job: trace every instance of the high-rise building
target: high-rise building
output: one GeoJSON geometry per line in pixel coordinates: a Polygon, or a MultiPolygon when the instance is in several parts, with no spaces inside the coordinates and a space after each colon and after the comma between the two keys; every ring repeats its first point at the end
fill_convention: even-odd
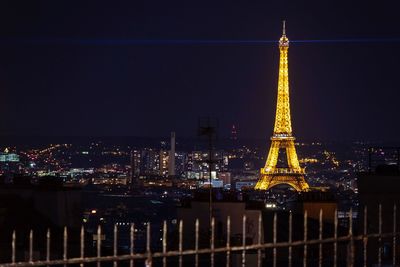
{"type": "Polygon", "coordinates": [[[130,183],[134,186],[138,184],[138,178],[140,174],[141,156],[141,152],[138,150],[131,150],[130,160],[131,166],[130,179],[130,183]]]}
{"type": "MultiPolygon", "coordinates": [[[[209,151],[194,151],[188,155],[188,160],[187,177],[197,179],[208,179],[210,174],[209,165],[209,151]]],[[[213,179],[218,177],[219,172],[226,172],[228,169],[228,165],[229,163],[227,154],[220,150],[213,152],[212,160],[213,162],[211,170],[211,175],[213,179]]]]}
{"type": "Polygon", "coordinates": [[[159,176],[160,174],[160,151],[159,151],[152,149],[143,149],[141,152],[141,160],[140,171],[140,175],[159,176]]]}
{"type": "Polygon", "coordinates": [[[175,176],[179,177],[183,176],[188,167],[188,157],[187,153],[183,152],[175,152],[175,176]]]}
{"type": "Polygon", "coordinates": [[[176,171],[175,158],[176,154],[175,149],[175,132],[171,132],[171,137],[170,146],[168,166],[168,175],[172,177],[174,177],[176,174],[175,169],[176,171]]]}
{"type": "Polygon", "coordinates": [[[266,163],[260,172],[260,177],[254,189],[263,190],[267,190],[276,185],[283,184],[288,184],[298,191],[309,191],[309,186],[305,179],[305,169],[300,167],[295,147],[295,138],[292,134],[289,91],[288,64],[288,58],[289,40],[286,36],[285,27],[285,22],[283,22],[283,34],[279,41],[280,58],[279,67],[278,90],[276,113],[274,129],[271,139],[271,145],[266,163]],[[286,160],[279,161],[280,150],[283,149],[286,153],[286,160]],[[281,166],[277,165],[284,162],[287,165],[281,166]]]}
{"type": "Polygon", "coordinates": [[[159,159],[159,165],[160,169],[159,174],[161,176],[168,176],[169,174],[169,155],[170,153],[168,151],[160,150],[159,159]]]}

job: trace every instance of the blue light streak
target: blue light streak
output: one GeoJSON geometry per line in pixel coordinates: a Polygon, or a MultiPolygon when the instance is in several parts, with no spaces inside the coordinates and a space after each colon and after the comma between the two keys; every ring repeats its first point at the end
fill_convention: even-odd
{"type": "MultiPolygon", "coordinates": [[[[223,40],[211,39],[207,40],[193,39],[0,39],[0,45],[72,45],[95,46],[126,46],[159,45],[256,45],[277,44],[278,40],[223,40]]],[[[298,40],[290,40],[290,43],[295,44],[311,44],[315,43],[324,44],[349,44],[372,43],[400,43],[400,38],[360,38],[358,39],[320,39],[298,40]]]]}

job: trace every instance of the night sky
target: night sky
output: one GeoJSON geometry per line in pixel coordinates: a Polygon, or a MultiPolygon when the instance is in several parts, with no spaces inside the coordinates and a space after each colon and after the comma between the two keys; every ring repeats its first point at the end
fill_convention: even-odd
{"type": "Polygon", "coordinates": [[[300,140],[350,140],[397,141],[400,134],[399,111],[400,89],[400,30],[399,9],[395,2],[375,1],[370,4],[365,1],[154,1],[0,1],[0,135],[93,136],[137,136],[164,137],[174,130],[178,136],[195,137],[198,117],[210,116],[218,118],[220,136],[228,136],[232,123],[237,125],[239,137],[254,138],[268,138],[272,133],[275,111],[279,54],[277,42],[281,34],[282,19],[287,20],[287,35],[291,43],[289,51],[289,72],[294,135],[300,140]]]}

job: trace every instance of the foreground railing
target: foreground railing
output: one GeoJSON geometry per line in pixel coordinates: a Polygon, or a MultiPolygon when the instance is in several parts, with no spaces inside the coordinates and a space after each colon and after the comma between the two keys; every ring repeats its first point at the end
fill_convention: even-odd
{"type": "Polygon", "coordinates": [[[363,227],[361,233],[354,233],[352,210],[348,218],[348,228],[345,235],[339,235],[337,210],[333,219],[333,236],[323,238],[324,230],[323,211],[319,210],[318,227],[318,238],[309,239],[309,217],[305,211],[303,218],[302,240],[293,240],[293,214],[289,213],[288,220],[287,241],[278,241],[278,218],[277,213],[273,213],[271,242],[264,242],[262,213],[258,216],[257,235],[257,240],[255,244],[246,244],[247,216],[242,216],[242,243],[238,245],[231,245],[231,218],[227,216],[226,225],[226,238],[224,246],[216,246],[215,219],[213,218],[210,225],[209,246],[202,249],[199,244],[200,236],[200,222],[196,220],[195,225],[194,248],[183,250],[184,244],[183,220],[178,223],[178,242],[176,248],[168,251],[168,235],[167,222],[163,222],[161,251],[151,251],[151,225],[147,222],[146,229],[146,244],[145,251],[139,253],[135,251],[135,224],[130,224],[129,238],[130,242],[129,253],[118,255],[118,226],[114,224],[113,235],[113,246],[112,255],[102,255],[102,227],[97,228],[97,239],[95,247],[96,255],[85,255],[85,228],[80,228],[79,257],[68,257],[68,229],[64,228],[62,243],[62,258],[51,259],[51,231],[46,232],[45,259],[35,259],[33,245],[34,237],[32,229],[29,234],[28,256],[26,261],[16,261],[16,232],[12,232],[11,245],[11,262],[1,263],[0,267],[17,267],[34,266],[67,265],[78,264],[82,267],[86,264],[94,264],[99,267],[103,264],[111,264],[115,267],[120,263],[127,266],[184,266],[185,260],[189,258],[189,266],[262,266],[266,264],[274,266],[304,266],[368,266],[372,264],[383,266],[383,246],[383,241],[391,243],[391,259],[385,259],[385,264],[396,266],[397,237],[399,233],[397,229],[397,217],[396,206],[393,206],[392,214],[391,231],[383,232],[382,206],[379,204],[377,218],[377,232],[368,232],[367,207],[363,208],[362,223],[363,227]],[[374,240],[377,250],[368,250],[368,245],[374,240]],[[256,265],[248,262],[248,255],[252,255],[256,260],[256,265]],[[240,261],[231,261],[234,254],[240,261]],[[316,250],[317,254],[307,255],[316,250]],[[277,253],[284,255],[283,259],[277,253]],[[175,261],[169,261],[172,257],[175,261]],[[218,261],[215,260],[218,254],[218,261]]]}

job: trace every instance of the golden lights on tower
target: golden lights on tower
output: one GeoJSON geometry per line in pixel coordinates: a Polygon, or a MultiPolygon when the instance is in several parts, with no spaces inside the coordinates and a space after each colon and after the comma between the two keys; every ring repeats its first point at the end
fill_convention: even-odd
{"type": "Polygon", "coordinates": [[[301,169],[295,147],[295,138],[292,134],[289,91],[288,60],[289,39],[286,37],[285,20],[283,23],[283,32],[279,42],[280,57],[279,66],[278,88],[276,112],[274,130],[271,140],[271,145],[265,165],[260,172],[260,177],[254,189],[263,190],[267,190],[276,185],[281,184],[288,184],[298,191],[309,191],[309,186],[304,178],[305,172],[303,167],[301,169]],[[287,166],[283,167],[277,167],[278,163],[279,153],[281,149],[286,151],[287,166]]]}

